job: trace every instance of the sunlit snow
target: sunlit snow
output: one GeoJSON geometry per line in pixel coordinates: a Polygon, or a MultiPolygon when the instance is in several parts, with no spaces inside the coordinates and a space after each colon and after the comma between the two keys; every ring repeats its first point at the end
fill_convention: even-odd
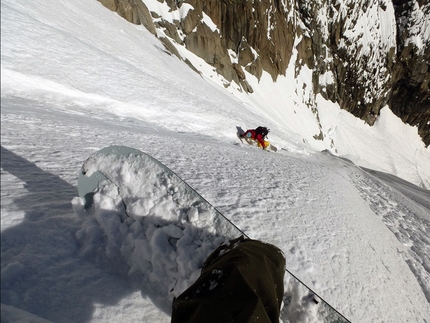
{"type": "MultiPolygon", "coordinates": [[[[173,170],[250,237],[275,244],[285,252],[288,269],[353,322],[429,322],[430,276],[428,270],[430,262],[430,180],[429,151],[420,140],[416,128],[405,125],[385,107],[373,128],[311,92],[311,71],[303,68],[295,78],[294,54],[286,74],[274,84],[265,72],[260,80],[247,74],[248,81],[254,90],[252,95],[244,94],[234,83],[225,88],[226,81],[200,59],[181,48],[180,53],[202,72],[201,76],[176,57],[167,54],[162,44],[143,27],[130,24],[95,1],[73,0],[3,0],[1,8],[1,246],[1,284],[2,320],[41,322],[170,322],[169,301],[155,283],[163,278],[161,272],[152,270],[148,285],[143,286],[130,271],[130,260],[110,254],[104,221],[90,221],[78,208],[77,176],[83,162],[94,152],[108,145],[126,145],[149,153],[173,170]],[[242,144],[236,136],[237,126],[244,130],[266,124],[271,130],[268,140],[280,149],[276,154],[242,144]],[[322,131],[325,137],[323,141],[312,139],[322,131]]],[[[154,201],[150,199],[136,207],[137,214],[154,201]]],[[[122,174],[129,179],[134,175],[124,170],[122,174]]],[[[140,259],[137,248],[132,259],[140,259]]]]}

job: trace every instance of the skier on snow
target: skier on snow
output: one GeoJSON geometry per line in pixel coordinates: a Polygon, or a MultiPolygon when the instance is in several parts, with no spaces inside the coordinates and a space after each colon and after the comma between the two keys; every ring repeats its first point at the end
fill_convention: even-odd
{"type": "Polygon", "coordinates": [[[266,137],[270,130],[266,127],[265,127],[260,126],[255,129],[251,129],[247,130],[244,134],[240,135],[240,138],[250,139],[258,141],[259,145],[260,146],[265,150],[268,146],[265,141],[265,137],[266,137]]]}

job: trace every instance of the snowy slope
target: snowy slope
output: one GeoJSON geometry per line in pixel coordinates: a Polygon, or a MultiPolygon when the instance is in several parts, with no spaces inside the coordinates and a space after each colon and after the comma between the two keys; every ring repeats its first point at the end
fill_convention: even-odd
{"type": "MultiPolygon", "coordinates": [[[[396,49],[396,24],[393,3],[389,1],[358,1],[342,0],[335,3],[300,1],[299,8],[288,12],[288,19],[294,20],[298,30],[294,40],[291,59],[285,76],[279,76],[274,84],[271,76],[265,72],[259,80],[245,70],[246,80],[253,90],[251,95],[244,93],[238,85],[217,75],[214,67],[209,67],[199,58],[189,52],[177,38],[170,40],[182,57],[189,62],[207,78],[220,85],[247,104],[250,109],[268,118],[271,126],[276,128],[279,135],[286,130],[287,142],[300,145],[304,142],[313,150],[330,150],[333,154],[346,157],[358,165],[377,168],[413,182],[422,187],[429,187],[430,174],[428,170],[429,151],[416,136],[417,128],[407,127],[391,113],[388,106],[381,106],[395,77],[389,67],[391,58],[396,49]],[[374,103],[374,110],[369,112],[378,114],[375,128],[339,109],[338,105],[325,100],[319,95],[315,95],[312,78],[323,71],[327,72],[319,78],[322,93],[326,91],[324,87],[336,82],[335,88],[345,87],[334,100],[343,103],[343,108],[357,115],[364,115],[357,106],[374,103]],[[302,60],[304,55],[297,52],[304,37],[302,33],[313,39],[318,62],[312,71],[302,60]],[[340,43],[330,50],[332,41],[340,43]],[[349,75],[349,79],[342,79],[341,74],[349,75]],[[393,151],[386,147],[397,147],[393,151]],[[337,35],[336,30],[343,34],[337,35]],[[323,43],[319,43],[320,36],[323,43]]],[[[187,15],[194,9],[187,3],[168,4],[154,0],[142,0],[160,23],[156,32],[159,38],[169,38],[175,25],[187,24],[187,15]],[[172,24],[171,29],[164,26],[167,22],[172,24]]],[[[423,29],[407,27],[422,44],[417,47],[422,48],[427,36],[425,15],[417,8],[408,18],[423,29]]],[[[213,22],[203,13],[202,23],[215,30],[213,22]]],[[[228,49],[231,62],[236,64],[240,54],[228,49]]],[[[185,37],[179,30],[179,38],[185,37]]],[[[373,124],[373,116],[368,121],[373,124]]],[[[202,8],[196,8],[197,13],[202,8]]]]}
{"type": "MultiPolygon", "coordinates": [[[[166,54],[158,41],[142,27],[129,24],[94,1],[6,1],[2,2],[1,176],[2,274],[2,318],[19,319],[59,322],[168,322],[170,305],[158,288],[143,287],[129,276],[127,262],[121,258],[108,258],[101,228],[87,226],[73,211],[70,201],[77,196],[77,174],[83,161],[94,151],[112,144],[128,145],[147,152],[159,159],[177,173],[251,237],[276,244],[285,252],[289,269],[354,322],[412,322],[430,320],[428,310],[430,298],[429,249],[430,197],[429,191],[386,174],[364,171],[348,161],[314,150],[326,148],[303,142],[304,132],[314,133],[314,117],[293,88],[284,95],[295,96],[295,111],[276,111],[276,100],[289,99],[264,82],[255,97],[240,99],[195,73],[177,59],[166,54]],[[247,128],[266,123],[272,130],[269,139],[283,151],[273,154],[241,145],[235,136],[236,126],[247,128]],[[76,233],[84,229],[93,239],[83,246],[76,233]],[[85,252],[84,246],[93,246],[90,253],[85,252]],[[272,95],[264,99],[264,90],[272,95]]],[[[387,112],[382,117],[386,126],[370,129],[337,108],[321,102],[320,122],[333,128],[333,135],[345,141],[341,155],[370,168],[404,175],[409,181],[429,187],[428,149],[422,147],[415,129],[404,125],[387,112]],[[394,144],[401,133],[405,147],[394,144]]],[[[305,76],[299,80],[284,79],[290,87],[307,82],[305,76]]]]}

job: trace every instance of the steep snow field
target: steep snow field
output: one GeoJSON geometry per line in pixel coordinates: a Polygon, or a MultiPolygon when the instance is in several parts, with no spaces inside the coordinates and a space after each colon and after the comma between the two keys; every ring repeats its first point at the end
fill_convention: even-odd
{"type": "Polygon", "coordinates": [[[106,243],[100,228],[92,227],[73,211],[71,201],[77,197],[77,174],[84,160],[97,149],[114,144],[134,147],[154,156],[178,174],[250,237],[275,244],[283,250],[287,259],[287,268],[353,322],[429,322],[430,284],[430,192],[423,187],[430,187],[430,153],[419,140],[416,129],[403,124],[385,108],[375,128],[370,128],[337,107],[317,98],[320,122],[334,143],[340,158],[322,150],[330,148],[330,143],[311,140],[319,131],[314,115],[305,104],[308,93],[297,91],[308,80],[306,70],[296,81],[288,75],[272,88],[267,82],[253,83],[256,93],[248,98],[231,88],[227,91],[211,82],[222,83],[202,62],[201,67],[207,78],[198,75],[177,59],[166,54],[161,44],[141,26],[131,25],[95,1],[4,0],[1,9],[2,82],[1,95],[1,278],[2,320],[44,322],[170,322],[170,309],[164,293],[155,286],[143,286],[129,275],[126,258],[108,256],[106,243]],[[269,153],[241,144],[235,136],[236,127],[250,128],[262,124],[272,129],[268,139],[281,150],[277,153],[269,153]],[[275,110],[284,101],[290,102],[290,109],[275,110]],[[79,234],[83,229],[89,238],[82,242],[79,234]]]}

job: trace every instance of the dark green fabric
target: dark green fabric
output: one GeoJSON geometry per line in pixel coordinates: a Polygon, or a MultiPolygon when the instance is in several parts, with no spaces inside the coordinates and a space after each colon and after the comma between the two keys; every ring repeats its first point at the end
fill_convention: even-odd
{"type": "Polygon", "coordinates": [[[235,322],[239,323],[256,322],[279,322],[279,312],[284,292],[283,281],[285,270],[285,259],[281,250],[274,246],[255,240],[246,239],[242,237],[231,241],[229,245],[222,245],[211,254],[204,263],[201,275],[195,283],[173,301],[172,323],[220,323],[235,322]]]}

